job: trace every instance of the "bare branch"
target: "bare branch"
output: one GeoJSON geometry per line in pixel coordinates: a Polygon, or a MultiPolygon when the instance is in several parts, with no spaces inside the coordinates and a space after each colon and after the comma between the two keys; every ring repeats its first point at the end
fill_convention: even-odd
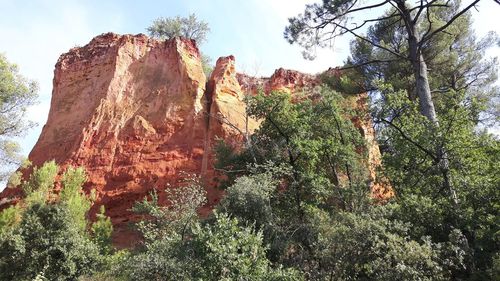
{"type": "Polygon", "coordinates": [[[401,54],[395,51],[380,45],[365,37],[358,34],[354,32],[348,28],[341,25],[337,23],[332,23],[339,27],[343,29],[357,38],[358,38],[366,42],[367,42],[376,47],[387,51],[392,54],[402,59],[408,60],[408,57],[401,54]]]}
{"type": "Polygon", "coordinates": [[[440,32],[444,30],[449,26],[457,19],[473,7],[478,3],[479,3],[480,0],[475,0],[475,1],[451,18],[446,24],[427,35],[422,38],[419,43],[419,47],[421,47],[425,42],[430,40],[433,36],[440,32]]]}
{"type": "Polygon", "coordinates": [[[449,1],[448,1],[444,4],[433,4],[439,0],[433,0],[424,5],[423,2],[423,0],[420,1],[421,4],[418,6],[409,10],[412,12],[417,9],[418,9],[418,11],[413,20],[413,24],[416,24],[421,14],[425,9],[429,9],[431,7],[449,7],[449,1]]]}
{"type": "Polygon", "coordinates": [[[402,60],[400,59],[393,59],[389,60],[373,60],[358,64],[354,65],[346,66],[347,67],[336,68],[339,70],[346,70],[356,68],[367,65],[374,64],[383,63],[387,63],[402,60]]]}
{"type": "Polygon", "coordinates": [[[357,1],[356,1],[348,8],[346,12],[333,18],[332,17],[332,21],[340,18],[352,13],[364,10],[375,8],[383,6],[391,1],[387,0],[373,5],[363,6],[355,9],[351,9],[357,1]]]}
{"type": "MultiPolygon", "coordinates": [[[[423,1],[425,0],[420,0],[420,7],[418,7],[419,9],[413,20],[414,25],[415,24],[420,16],[420,15],[424,9],[423,1]]],[[[438,0],[434,0],[430,2],[436,1],[438,0]]]]}

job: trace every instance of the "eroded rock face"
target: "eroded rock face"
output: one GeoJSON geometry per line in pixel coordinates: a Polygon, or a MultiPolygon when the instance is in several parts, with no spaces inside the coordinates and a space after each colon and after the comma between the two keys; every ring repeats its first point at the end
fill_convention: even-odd
{"type": "Polygon", "coordinates": [[[279,67],[270,78],[259,78],[253,77],[243,74],[237,74],[238,81],[243,91],[249,93],[256,94],[260,89],[266,93],[273,91],[284,91],[292,94],[297,91],[303,90],[305,88],[312,88],[319,85],[321,81],[319,76],[302,73],[294,70],[287,70],[279,67]]]}
{"type": "MultiPolygon", "coordinates": [[[[158,41],[143,35],[119,35],[108,33],[96,37],[86,46],[73,49],[61,56],[56,65],[50,113],[38,141],[28,157],[36,167],[53,158],[61,166],[71,165],[84,167],[88,176],[85,190],[95,189],[97,197],[93,210],[104,204],[116,230],[115,244],[129,245],[127,223],[135,219],[129,210],[135,201],[143,198],[154,188],[161,190],[167,186],[179,186],[189,174],[201,175],[207,186],[209,204],[207,210],[219,201],[223,193],[215,187],[214,155],[213,148],[218,138],[237,146],[242,144],[247,136],[258,127],[260,121],[247,118],[244,100],[244,94],[255,94],[259,88],[267,92],[274,90],[283,90],[292,94],[301,89],[318,85],[320,81],[318,77],[290,70],[279,69],[269,78],[255,78],[236,73],[233,56],[219,58],[211,76],[207,81],[202,68],[199,51],[193,41],[185,39],[158,41]]],[[[380,189],[375,171],[380,164],[380,155],[369,116],[365,115],[355,120],[364,133],[369,145],[369,169],[372,177],[374,196],[379,196],[376,190],[380,189]]],[[[0,199],[20,195],[11,189],[0,194],[0,199]]],[[[357,101],[357,105],[366,108],[366,96],[361,96],[357,101]]],[[[165,201],[164,194],[160,192],[160,202],[165,201]]]]}
{"type": "Polygon", "coordinates": [[[231,56],[219,58],[213,71],[207,83],[206,97],[209,100],[206,114],[208,123],[208,128],[205,145],[206,151],[203,161],[201,175],[206,180],[205,184],[216,186],[217,184],[216,180],[219,175],[214,171],[215,155],[214,150],[217,140],[223,140],[230,145],[236,148],[241,147],[245,140],[258,126],[259,122],[256,120],[248,117],[246,113],[246,106],[244,101],[245,93],[242,89],[237,79],[237,74],[235,70],[235,58],[231,56]]]}
{"type": "Polygon", "coordinates": [[[204,151],[206,101],[204,96],[206,79],[202,69],[199,52],[193,40],[178,39],[161,42],[142,35],[133,36],[127,35],[104,34],[95,38],[85,47],[73,49],[61,56],[56,66],[51,107],[47,123],[29,157],[36,167],[53,158],[61,166],[72,165],[85,167],[88,176],[87,189],[95,188],[97,196],[96,206],[104,204],[115,225],[125,225],[131,215],[128,210],[135,201],[147,195],[154,187],[161,188],[168,184],[176,185],[186,176],[182,173],[199,174],[204,151]]]}

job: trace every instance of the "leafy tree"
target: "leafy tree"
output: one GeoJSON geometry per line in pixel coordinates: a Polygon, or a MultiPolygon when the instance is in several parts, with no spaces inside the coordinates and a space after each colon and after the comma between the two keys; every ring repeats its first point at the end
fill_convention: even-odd
{"type": "Polygon", "coordinates": [[[77,277],[92,270],[96,266],[98,259],[98,249],[89,239],[73,226],[72,217],[68,209],[63,205],[44,204],[34,203],[24,213],[20,225],[13,232],[1,237],[0,268],[0,279],[5,280],[31,280],[40,274],[50,280],[73,280],[77,277]]]}
{"type": "MultiPolygon", "coordinates": [[[[427,60],[427,64],[432,71],[429,76],[429,81],[438,116],[441,112],[448,110],[443,103],[447,97],[453,96],[459,102],[473,110],[473,114],[466,118],[472,118],[476,122],[491,121],[499,117],[493,104],[500,95],[498,88],[493,85],[497,78],[497,58],[486,60],[484,56],[484,51],[493,46],[498,38],[493,32],[481,40],[477,40],[471,27],[472,23],[471,14],[465,14],[448,27],[446,31],[435,36],[426,44],[422,46],[422,51],[427,60]],[[487,116],[480,116],[480,112],[489,114],[487,116]]],[[[350,67],[355,66],[362,74],[366,89],[378,89],[377,81],[383,79],[385,83],[390,83],[395,90],[405,90],[409,93],[414,92],[414,83],[412,77],[411,66],[406,60],[400,60],[392,54],[384,50],[375,47],[360,39],[356,39],[352,45],[352,58],[347,62],[350,67]],[[373,61],[377,61],[385,63],[369,63],[373,61]]],[[[404,27],[401,23],[391,24],[391,20],[383,20],[368,29],[367,36],[378,42],[384,42],[395,48],[399,48],[401,52],[405,52],[403,41],[406,37],[404,27]]],[[[433,21],[442,22],[456,14],[459,8],[456,4],[445,10],[432,10],[429,15],[433,21]]],[[[418,28],[427,29],[427,25],[423,24],[418,28]]]]}
{"type": "Polygon", "coordinates": [[[493,84],[496,80],[497,60],[483,60],[484,50],[495,43],[496,38],[493,34],[478,42],[470,28],[471,20],[468,12],[478,1],[463,6],[457,1],[423,1],[412,7],[403,1],[383,1],[373,5],[382,7],[393,4],[383,16],[362,21],[362,26],[375,22],[365,35],[358,34],[361,25],[347,28],[346,21],[349,16],[370,6],[350,1],[324,1],[322,5],[308,6],[304,15],[292,20],[286,35],[290,41],[301,41],[307,48],[319,43],[318,39],[326,39],[347,33],[354,34],[356,39],[352,45],[352,55],[344,69],[351,74],[349,80],[333,81],[336,86],[346,89],[353,84],[358,91],[369,90],[375,93],[374,117],[377,123],[379,142],[383,150],[385,171],[398,195],[389,206],[395,211],[386,219],[408,223],[410,238],[415,241],[426,239],[435,245],[441,245],[439,265],[446,271],[445,278],[478,280],[495,279],[494,264],[499,250],[496,235],[498,228],[492,220],[498,214],[499,180],[497,171],[498,140],[476,127],[487,117],[497,118],[494,110],[499,91],[493,84]],[[439,122],[423,110],[425,99],[423,92],[431,93],[434,113],[439,122]],[[421,75],[427,66],[433,70],[421,75]],[[413,102],[418,97],[420,104],[413,102]]]}
{"type": "Polygon", "coordinates": [[[36,203],[45,204],[47,200],[54,198],[49,198],[53,194],[54,182],[58,172],[58,167],[55,161],[50,161],[45,163],[40,167],[34,167],[32,173],[27,181],[22,183],[21,188],[23,189],[25,196],[25,201],[28,205],[36,203]]]}
{"type": "MultiPolygon", "coordinates": [[[[21,165],[22,159],[19,154],[20,149],[17,143],[12,140],[12,138],[20,136],[30,128],[34,126],[34,123],[26,121],[25,116],[27,108],[35,103],[37,96],[38,87],[36,83],[28,80],[20,74],[17,66],[9,62],[4,55],[0,54],[0,165],[4,168],[21,165]]],[[[9,176],[9,171],[0,171],[0,180],[4,180],[9,176]]]]}
{"type": "Polygon", "coordinates": [[[248,100],[248,106],[251,116],[263,120],[259,129],[251,138],[253,146],[237,152],[224,145],[219,146],[217,167],[226,172],[230,180],[226,196],[220,203],[219,209],[238,218],[242,226],[254,225],[263,232],[265,243],[271,245],[267,256],[273,263],[300,269],[306,273],[307,278],[312,278],[319,262],[317,250],[313,245],[318,244],[319,234],[309,213],[311,209],[318,209],[331,215],[341,210],[363,210],[367,208],[369,185],[364,159],[366,150],[365,143],[349,118],[359,113],[348,111],[353,97],[343,96],[326,87],[315,89],[306,89],[305,93],[292,95],[276,92],[265,95],[260,94],[248,100]]]}
{"type": "MultiPolygon", "coordinates": [[[[183,17],[177,16],[173,18],[159,18],[153,21],[153,23],[147,30],[150,36],[156,38],[163,40],[178,37],[182,37],[195,40],[197,42],[198,46],[205,42],[207,35],[210,31],[208,23],[202,20],[198,20],[195,14],[191,14],[187,17],[183,17]]],[[[212,63],[212,59],[208,56],[202,53],[201,56],[201,61],[204,73],[209,78],[213,70],[212,63]]]]}
{"type": "Polygon", "coordinates": [[[424,236],[415,240],[408,238],[410,231],[409,224],[398,220],[390,219],[392,204],[388,207],[375,206],[365,213],[341,212],[333,216],[327,216],[318,210],[310,214],[314,217],[316,229],[320,234],[318,241],[315,245],[318,254],[319,264],[318,270],[313,272],[312,279],[344,280],[350,278],[357,280],[450,280],[450,267],[459,266],[464,253],[459,243],[433,243],[429,238],[424,236]],[[456,249],[454,255],[446,251],[456,249]]]}
{"type": "Polygon", "coordinates": [[[161,39],[169,39],[177,37],[182,37],[195,40],[199,44],[203,43],[206,39],[207,34],[210,30],[207,22],[200,20],[198,20],[195,14],[191,14],[187,17],[183,17],[177,16],[173,18],[159,18],[153,21],[153,24],[147,28],[148,33],[149,31],[150,36],[161,39]]]}
{"type": "MultiPolygon", "coordinates": [[[[252,137],[253,147],[249,148],[238,155],[231,154],[227,149],[218,149],[225,155],[219,154],[218,167],[225,171],[238,170],[247,170],[246,165],[253,162],[248,151],[252,150],[259,165],[270,161],[279,166],[287,165],[290,173],[284,175],[289,187],[285,193],[287,197],[281,201],[297,214],[303,213],[306,204],[320,204],[333,205],[326,202],[338,202],[345,208],[354,208],[358,206],[346,204],[355,202],[345,198],[351,196],[356,196],[355,192],[368,193],[367,182],[367,175],[363,172],[365,168],[363,161],[365,149],[365,144],[358,131],[348,117],[357,113],[347,111],[349,100],[325,87],[315,91],[295,95],[293,102],[290,94],[275,92],[268,95],[259,95],[249,100],[250,116],[263,120],[259,129],[252,137]]],[[[234,174],[229,172],[230,177],[234,174]]]]}
{"type": "Polygon", "coordinates": [[[21,220],[21,211],[19,206],[11,206],[1,211],[0,212],[0,235],[7,232],[11,230],[16,226],[18,225],[21,220]]]}
{"type": "MultiPolygon", "coordinates": [[[[498,37],[492,33],[478,41],[473,33],[470,14],[464,14],[449,25],[445,32],[438,34],[421,48],[430,70],[429,81],[441,126],[437,131],[425,127],[425,119],[418,117],[418,108],[405,98],[413,89],[411,67],[407,62],[395,60],[393,55],[384,50],[378,49],[359,39],[352,44],[352,59],[348,64],[359,65],[366,87],[377,89],[378,100],[375,106],[375,120],[378,124],[379,142],[383,145],[384,165],[402,204],[406,206],[398,218],[413,223],[412,235],[430,235],[433,241],[448,241],[448,234],[459,228],[468,242],[472,257],[464,263],[465,269],[456,270],[453,274],[468,275],[478,279],[494,279],[491,270],[498,248],[498,241],[493,233],[498,230],[490,221],[498,212],[497,200],[499,195],[497,190],[498,182],[495,160],[498,156],[498,140],[477,127],[499,119],[495,108],[500,92],[494,84],[497,79],[497,59],[484,59],[484,51],[494,44],[498,37]],[[440,174],[439,158],[432,149],[437,146],[446,147],[449,163],[450,182],[456,193],[459,204],[454,206],[445,198],[450,195],[442,188],[444,177],[440,174]],[[385,61],[385,63],[364,64],[374,60],[385,61]]],[[[368,29],[367,36],[379,42],[384,42],[394,48],[404,46],[405,34],[404,26],[385,20],[368,29]]],[[[435,9],[428,14],[432,22],[446,22],[461,9],[456,3],[446,9],[435,9]]],[[[425,23],[418,27],[425,31],[429,27],[425,23]]]]}
{"type": "Polygon", "coordinates": [[[205,190],[199,185],[198,180],[194,179],[188,181],[187,185],[174,189],[166,188],[169,204],[165,206],[160,206],[157,191],[151,193],[150,197],[136,203],[132,210],[136,213],[143,216],[143,220],[137,224],[138,229],[144,238],[144,242],[141,249],[137,253],[126,258],[111,272],[130,280],[189,280],[191,270],[181,258],[186,254],[181,246],[189,236],[191,227],[198,222],[197,211],[206,201],[205,190]]]}
{"type": "MultiPolygon", "coordinates": [[[[499,197],[497,189],[499,182],[495,160],[498,156],[498,140],[476,127],[483,123],[486,111],[496,118],[490,104],[497,98],[499,91],[493,84],[496,79],[496,60],[483,60],[484,50],[491,45],[495,37],[489,36],[477,42],[470,27],[470,16],[463,16],[448,27],[448,32],[435,37],[423,50],[432,69],[429,80],[442,127],[434,130],[426,126],[425,118],[419,115],[417,105],[406,99],[412,88],[410,65],[400,62],[361,66],[364,83],[377,90],[378,97],[374,107],[374,115],[378,130],[379,143],[383,146],[384,168],[398,195],[397,203],[406,207],[400,209],[397,219],[412,223],[412,236],[415,240],[425,235],[430,236],[434,243],[446,243],[458,229],[468,245],[468,258],[464,260],[461,268],[456,268],[451,271],[455,278],[493,279],[492,267],[498,248],[498,241],[494,234],[499,229],[490,221],[498,212],[497,201],[499,197]],[[444,178],[440,170],[439,157],[434,150],[436,146],[446,147],[449,164],[450,183],[454,188],[459,204],[450,203],[449,192],[442,187],[444,178]]],[[[353,45],[353,65],[375,59],[392,58],[387,52],[371,48],[358,39],[353,45]]],[[[402,32],[395,24],[389,32],[384,22],[368,30],[368,36],[397,45],[402,32]]],[[[457,8],[430,14],[434,19],[449,18],[457,8]]]]}
{"type": "Polygon", "coordinates": [[[106,243],[110,236],[110,220],[101,213],[94,228],[95,242],[91,239],[88,230],[87,214],[91,206],[92,201],[82,192],[82,185],[86,179],[83,169],[70,167],[63,173],[61,183],[62,188],[58,197],[53,191],[59,168],[53,160],[39,167],[35,167],[29,179],[20,185],[25,193],[25,199],[14,206],[4,210],[0,213],[0,242],[1,246],[0,257],[0,280],[74,280],[80,276],[93,273],[96,269],[105,267],[105,263],[112,261],[106,255],[111,253],[110,245],[106,243]]]}
{"type": "Polygon", "coordinates": [[[96,216],[96,221],[92,225],[91,230],[93,239],[98,246],[102,254],[107,254],[111,253],[112,249],[112,244],[111,237],[113,230],[113,226],[110,218],[105,215],[105,208],[103,204],[100,208],[100,212],[96,216]]]}
{"type": "Polygon", "coordinates": [[[282,255],[286,250],[291,241],[289,235],[295,230],[294,226],[297,226],[295,217],[286,214],[286,210],[283,210],[280,203],[283,199],[283,194],[279,192],[279,183],[282,176],[288,174],[288,170],[267,164],[265,168],[261,167],[249,175],[245,175],[237,178],[233,184],[226,189],[226,194],[217,207],[217,210],[222,213],[226,213],[232,217],[238,219],[240,225],[247,227],[250,226],[262,231],[264,243],[270,246],[267,255],[271,261],[276,262],[280,260],[282,255]]]}
{"type": "MultiPolygon", "coordinates": [[[[495,234],[499,228],[492,220],[499,212],[497,201],[500,197],[498,187],[500,180],[498,173],[499,141],[487,133],[475,130],[476,123],[473,118],[467,118],[474,114],[471,107],[456,105],[453,97],[442,100],[448,102],[449,111],[442,111],[441,115],[443,122],[447,127],[438,140],[428,138],[428,130],[420,115],[414,113],[418,110],[414,104],[408,101],[404,91],[394,92],[389,88],[380,87],[387,91],[391,91],[384,100],[380,102],[377,118],[383,118],[389,126],[381,127],[379,132],[386,147],[384,155],[385,170],[399,196],[397,202],[404,206],[396,219],[412,223],[412,233],[416,239],[425,235],[430,236],[434,242],[447,242],[452,231],[459,230],[469,245],[471,257],[463,263],[465,267],[452,273],[459,276],[481,276],[491,269],[493,260],[499,249],[498,239],[495,234]],[[449,150],[450,171],[453,176],[452,183],[455,188],[460,204],[456,207],[440,183],[442,179],[436,164],[437,160],[431,149],[437,141],[445,143],[449,150]]],[[[484,276],[477,279],[492,278],[484,276]]]]}
{"type": "Polygon", "coordinates": [[[185,186],[174,188],[165,188],[165,195],[168,200],[164,206],[159,206],[159,197],[155,190],[150,195],[150,200],[144,197],[143,201],[138,202],[133,206],[132,211],[143,216],[144,219],[137,224],[139,231],[143,234],[145,241],[146,248],[149,243],[163,237],[170,237],[173,239],[184,239],[193,223],[197,222],[198,216],[197,210],[206,203],[206,191],[202,188],[198,178],[193,177],[188,179],[185,186]]]}
{"type": "Polygon", "coordinates": [[[326,0],[321,4],[315,4],[307,6],[304,14],[289,20],[290,24],[285,31],[285,38],[291,43],[297,43],[305,47],[306,51],[310,51],[316,46],[323,46],[335,37],[350,34],[374,47],[384,50],[401,59],[409,61],[412,65],[415,84],[416,95],[419,99],[421,113],[435,124],[437,119],[432,100],[428,77],[426,59],[422,54],[423,46],[436,36],[443,32],[458,19],[477,4],[479,0],[474,1],[444,21],[437,21],[431,17],[432,11],[448,9],[457,3],[450,1],[443,3],[436,1],[422,1],[415,6],[410,6],[403,0],[386,0],[375,4],[367,5],[361,4],[356,1],[330,1],[326,0]],[[394,48],[381,42],[376,41],[371,38],[358,34],[359,29],[372,22],[378,23],[389,19],[395,24],[399,24],[406,30],[403,35],[404,45],[394,48]],[[353,15],[362,11],[380,7],[394,7],[389,14],[364,20],[361,24],[348,28],[347,24],[353,15]],[[427,25],[427,29],[423,30],[419,29],[419,25],[427,25]]]}
{"type": "Polygon", "coordinates": [[[73,222],[80,231],[85,232],[88,224],[86,216],[92,205],[92,200],[85,195],[82,190],[82,187],[86,180],[84,169],[80,167],[78,168],[68,167],[62,176],[61,183],[63,187],[59,195],[60,202],[67,205],[73,222]]]}
{"type": "Polygon", "coordinates": [[[249,225],[254,225],[258,228],[264,227],[272,222],[274,217],[271,203],[271,199],[279,183],[271,172],[267,172],[246,176],[242,176],[236,179],[233,185],[227,188],[225,196],[218,205],[218,209],[236,218],[240,221],[249,225]]]}
{"type": "Polygon", "coordinates": [[[195,273],[193,277],[205,280],[235,280],[243,278],[245,280],[301,280],[300,276],[297,272],[290,270],[272,269],[265,255],[266,249],[263,245],[262,236],[262,232],[256,232],[250,227],[242,227],[238,226],[238,220],[230,218],[226,215],[215,213],[216,222],[212,225],[207,225],[203,227],[198,224],[193,230],[194,236],[190,243],[194,249],[197,258],[195,262],[199,267],[199,271],[195,273]]]}

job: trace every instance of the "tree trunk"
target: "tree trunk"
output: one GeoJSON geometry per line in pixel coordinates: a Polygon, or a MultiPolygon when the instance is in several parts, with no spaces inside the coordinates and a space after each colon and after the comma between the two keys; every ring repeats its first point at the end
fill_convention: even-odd
{"type": "Polygon", "coordinates": [[[422,54],[415,54],[416,58],[412,61],[414,72],[414,77],[416,81],[416,96],[418,97],[421,114],[423,115],[437,127],[439,127],[439,124],[434,105],[432,99],[431,92],[428,79],[428,74],[427,67],[422,54]]]}
{"type": "Polygon", "coordinates": [[[416,100],[418,96],[421,114],[423,115],[437,127],[439,127],[438,120],[432,99],[428,78],[428,72],[426,63],[419,47],[419,37],[416,24],[413,20],[410,11],[406,5],[404,0],[396,1],[397,5],[403,19],[408,36],[409,58],[412,65],[416,85],[415,89],[415,93],[410,93],[410,100],[416,100]]]}
{"type": "MultiPolygon", "coordinates": [[[[420,112],[424,116],[432,123],[433,127],[431,130],[437,133],[438,138],[442,137],[439,131],[439,123],[432,98],[428,77],[428,73],[427,66],[419,48],[418,47],[418,40],[415,35],[410,37],[409,42],[410,57],[413,68],[416,85],[415,91],[419,101],[420,112]]],[[[443,178],[443,189],[447,190],[456,208],[458,205],[458,198],[456,192],[452,186],[450,175],[448,155],[446,148],[438,144],[436,148],[436,156],[438,160],[438,166],[443,178]]]]}
{"type": "MultiPolygon", "coordinates": [[[[431,123],[433,127],[430,130],[437,133],[436,137],[440,139],[442,137],[439,132],[439,121],[437,116],[432,98],[428,77],[428,72],[426,64],[419,45],[420,40],[416,25],[412,18],[409,10],[406,6],[404,1],[397,1],[397,5],[402,15],[408,35],[409,57],[413,69],[415,81],[415,93],[410,93],[410,99],[414,100],[418,97],[420,111],[422,115],[426,117],[431,123]]],[[[453,202],[456,208],[458,205],[458,197],[452,185],[450,177],[448,154],[444,146],[437,145],[435,154],[438,161],[438,166],[443,178],[443,189],[448,191],[453,202]]]]}

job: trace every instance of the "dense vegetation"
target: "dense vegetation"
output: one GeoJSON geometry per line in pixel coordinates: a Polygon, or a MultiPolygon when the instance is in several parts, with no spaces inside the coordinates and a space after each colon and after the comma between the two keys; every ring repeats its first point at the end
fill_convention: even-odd
{"type": "MultiPolygon", "coordinates": [[[[179,187],[165,190],[171,203],[167,206],[160,206],[155,192],[134,206],[133,211],[144,217],[136,226],[144,238],[139,248],[119,251],[111,246],[112,225],[103,208],[93,223],[86,219],[92,202],[92,194],[85,195],[81,189],[85,176],[82,170],[70,168],[64,172],[59,194],[52,192],[58,168],[52,161],[35,170],[27,181],[19,183],[25,193],[24,201],[0,212],[0,280],[245,280],[498,280],[500,276],[500,141],[484,128],[498,122],[497,62],[484,60],[484,50],[498,40],[494,35],[478,41],[470,27],[470,15],[465,13],[422,45],[420,51],[428,67],[428,83],[437,120],[428,119],[414,93],[416,86],[413,65],[387,49],[399,47],[398,54],[408,54],[408,49],[403,45],[408,33],[403,23],[394,23],[385,17],[369,28],[366,37],[386,48],[378,48],[359,38],[352,42],[352,53],[340,77],[325,76],[323,85],[294,95],[278,92],[247,97],[248,115],[262,120],[261,127],[238,149],[221,142],[217,148],[217,169],[226,176],[222,185],[227,194],[208,218],[198,218],[197,211],[205,202],[205,190],[196,178],[179,187]],[[366,143],[351,119],[363,113],[347,110],[361,91],[369,91],[372,97],[372,113],[383,158],[383,170],[378,172],[389,180],[396,195],[387,201],[376,201],[370,197],[370,182],[366,167],[366,143]]],[[[458,12],[458,6],[445,7],[441,5],[425,11],[425,21],[417,27],[427,31],[426,21],[447,22],[458,12]]],[[[333,4],[348,1],[324,1],[333,4]]]]}
{"type": "Polygon", "coordinates": [[[61,181],[62,188],[59,195],[54,194],[55,179],[58,173],[58,166],[52,161],[45,164],[39,168],[35,168],[29,179],[22,183],[21,187],[25,194],[25,200],[2,211],[0,218],[0,280],[73,280],[84,274],[89,274],[102,268],[107,264],[107,250],[110,246],[109,242],[112,229],[109,219],[101,217],[93,224],[87,221],[86,215],[92,204],[92,199],[82,193],[81,187],[85,180],[85,176],[82,169],[69,168],[63,173],[61,181]]]}

